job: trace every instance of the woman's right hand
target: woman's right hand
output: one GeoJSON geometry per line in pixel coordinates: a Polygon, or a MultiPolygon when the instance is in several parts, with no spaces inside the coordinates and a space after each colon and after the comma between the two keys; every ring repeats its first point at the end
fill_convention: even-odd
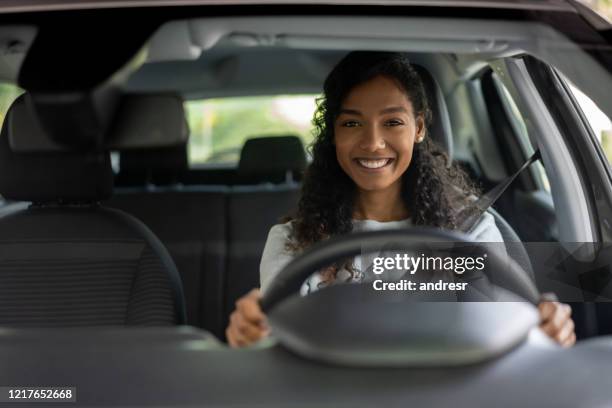
{"type": "Polygon", "coordinates": [[[266,317],[259,305],[259,301],[261,297],[260,289],[253,289],[247,294],[240,298],[236,303],[236,308],[230,316],[230,322],[226,331],[226,335],[229,345],[233,347],[243,347],[248,346],[256,342],[269,335],[269,330],[266,317]]]}

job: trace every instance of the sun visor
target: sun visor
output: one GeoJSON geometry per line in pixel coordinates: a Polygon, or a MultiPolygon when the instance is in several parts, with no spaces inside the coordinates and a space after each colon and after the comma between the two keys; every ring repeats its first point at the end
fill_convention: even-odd
{"type": "MultiPolygon", "coordinates": [[[[155,148],[175,146],[186,143],[189,133],[182,101],[178,95],[172,94],[125,94],[120,97],[117,111],[111,124],[103,135],[103,140],[96,146],[96,150],[121,150],[155,148]]],[[[8,118],[9,141],[12,151],[20,153],[54,151],[70,151],[91,148],[88,146],[81,146],[70,143],[63,143],[56,138],[51,138],[47,129],[42,123],[38,109],[40,105],[33,103],[31,95],[26,95],[24,102],[14,107],[12,113],[8,118]]],[[[78,118],[79,113],[77,107],[74,114],[78,118]]],[[[87,118],[84,122],[90,122],[87,118]]]]}

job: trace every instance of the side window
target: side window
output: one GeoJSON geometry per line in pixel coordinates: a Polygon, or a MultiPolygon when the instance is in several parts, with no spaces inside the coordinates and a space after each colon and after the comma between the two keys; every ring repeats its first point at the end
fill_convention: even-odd
{"type": "Polygon", "coordinates": [[[609,162],[612,163],[612,122],[608,116],[585,94],[566,79],[566,81],[577,103],[594,135],[600,143],[603,150],[609,162]]]}
{"type": "Polygon", "coordinates": [[[0,83],[0,127],[4,122],[4,120],[9,108],[16,98],[24,92],[22,89],[13,84],[7,83],[0,83]]]}
{"type": "MultiPolygon", "coordinates": [[[[506,87],[496,74],[493,74],[494,83],[497,88],[505,110],[508,117],[512,121],[512,125],[514,129],[514,133],[518,136],[521,147],[526,157],[531,156],[535,151],[529,135],[527,126],[525,120],[512,96],[506,87]]],[[[550,184],[544,168],[538,160],[532,166],[534,178],[539,187],[550,193],[550,184]]]]}

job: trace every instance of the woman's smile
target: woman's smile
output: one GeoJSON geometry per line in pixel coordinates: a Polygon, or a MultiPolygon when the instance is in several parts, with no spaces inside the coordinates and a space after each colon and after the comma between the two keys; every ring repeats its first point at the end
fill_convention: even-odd
{"type": "Polygon", "coordinates": [[[382,171],[391,166],[395,159],[393,158],[357,158],[353,161],[363,170],[369,172],[377,172],[382,171]]]}

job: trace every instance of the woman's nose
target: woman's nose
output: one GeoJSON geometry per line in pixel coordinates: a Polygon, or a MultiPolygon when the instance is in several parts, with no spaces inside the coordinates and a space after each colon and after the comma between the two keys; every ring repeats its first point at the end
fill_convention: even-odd
{"type": "Polygon", "coordinates": [[[360,148],[366,151],[373,152],[386,147],[385,141],[381,134],[374,126],[369,126],[364,129],[364,132],[360,141],[360,148]]]}

